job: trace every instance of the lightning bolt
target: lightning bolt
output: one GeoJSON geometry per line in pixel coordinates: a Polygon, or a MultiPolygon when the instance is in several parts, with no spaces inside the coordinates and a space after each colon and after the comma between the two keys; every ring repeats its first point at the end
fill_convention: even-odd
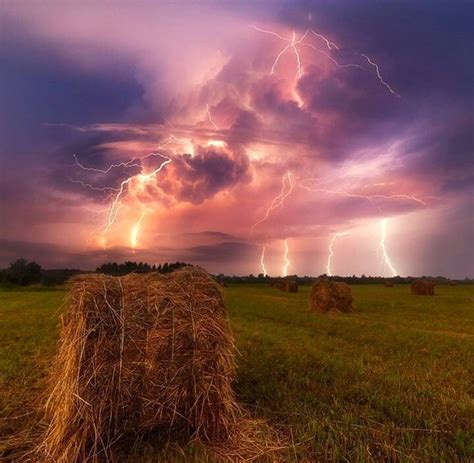
{"type": "Polygon", "coordinates": [[[266,269],[264,261],[265,257],[265,245],[262,250],[260,262],[261,267],[263,275],[266,276],[268,275],[268,273],[266,269]]]}
{"type": "Polygon", "coordinates": [[[173,134],[171,134],[166,140],[160,143],[159,144],[158,146],[162,147],[171,144],[187,144],[189,141],[189,139],[182,138],[178,137],[173,134]]]}
{"type": "MultiPolygon", "coordinates": [[[[74,158],[78,167],[83,170],[106,174],[115,168],[122,167],[140,167],[140,173],[128,177],[121,182],[119,188],[107,187],[97,187],[79,180],[70,179],[71,182],[79,184],[84,187],[96,191],[101,191],[108,194],[110,199],[110,205],[107,211],[105,224],[100,236],[99,241],[105,249],[106,243],[106,235],[115,223],[124,198],[131,191],[136,182],[136,190],[141,190],[168,164],[172,162],[171,158],[167,157],[160,153],[151,153],[145,156],[132,158],[128,161],[117,164],[112,164],[105,169],[99,169],[87,167],[80,163],[74,154],[74,158]],[[158,156],[164,159],[155,169],[148,173],[144,173],[143,161],[158,156]]],[[[143,213],[139,220],[132,229],[130,240],[132,249],[136,247],[138,232],[144,216],[143,213]]]]}
{"type": "Polygon", "coordinates": [[[116,168],[123,167],[121,168],[137,167],[141,167],[141,165],[136,162],[139,158],[133,158],[130,160],[126,162],[122,162],[118,164],[111,164],[108,168],[104,170],[90,167],[87,167],[80,163],[75,154],[73,157],[77,166],[81,168],[82,170],[100,173],[106,174],[110,172],[112,170],[116,168]]]}
{"type": "Polygon", "coordinates": [[[380,72],[380,70],[378,64],[373,61],[366,55],[361,53],[361,56],[365,58],[370,65],[374,67],[378,78],[381,83],[388,89],[391,94],[397,95],[397,94],[391,87],[383,78],[380,72]]]}
{"type": "Polygon", "coordinates": [[[91,185],[93,184],[82,182],[84,181],[69,178],[70,183],[78,184],[85,188],[89,189],[93,191],[100,191],[105,193],[110,192],[117,192],[118,190],[117,188],[109,187],[98,187],[91,185]]]}
{"type": "MultiPolygon", "coordinates": [[[[330,54],[334,50],[339,51],[340,49],[337,45],[322,34],[310,29],[306,30],[297,40],[296,34],[293,30],[291,38],[285,37],[271,30],[263,29],[253,25],[253,29],[266,34],[271,35],[286,43],[284,47],[277,55],[271,67],[270,73],[272,76],[280,60],[288,51],[294,54],[296,62],[296,77],[298,81],[303,76],[303,67],[301,57],[298,48],[300,46],[306,46],[321,54],[331,61],[337,68],[358,68],[366,71],[366,68],[358,64],[353,63],[341,64],[330,54]],[[315,46],[313,43],[305,41],[309,35],[324,43],[328,51],[328,53],[315,46]]],[[[379,65],[365,54],[359,53],[375,71],[379,81],[391,94],[399,96],[383,78],[381,74],[379,65]]],[[[301,103],[301,98],[296,94],[297,99],[301,103]]]]}
{"type": "Polygon", "coordinates": [[[118,210],[117,207],[125,193],[125,187],[129,186],[132,181],[136,179],[139,187],[143,188],[148,182],[168,164],[171,163],[171,159],[161,154],[157,154],[153,153],[152,155],[157,156],[157,155],[166,159],[155,169],[151,172],[147,174],[140,173],[134,176],[129,177],[121,182],[120,187],[117,193],[113,199],[110,207],[105,228],[103,234],[110,230],[116,219],[118,210]]]}
{"type": "MultiPolygon", "coordinates": [[[[337,63],[334,59],[327,54],[323,52],[310,43],[304,42],[308,35],[311,34],[318,39],[322,40],[330,52],[333,49],[339,50],[339,47],[333,42],[328,39],[323,35],[313,30],[306,30],[297,40],[295,31],[292,32],[291,39],[282,36],[272,31],[263,29],[256,26],[251,26],[256,30],[260,32],[272,35],[283,41],[288,43],[277,55],[272,65],[270,74],[274,73],[280,59],[285,53],[291,50],[294,54],[297,66],[297,77],[301,78],[303,74],[303,69],[301,61],[301,57],[298,50],[298,45],[308,46],[321,53],[322,53],[340,67],[344,67],[337,63]]],[[[351,66],[362,67],[355,65],[348,65],[351,66]]]]}
{"type": "Polygon", "coordinates": [[[332,237],[329,244],[328,249],[328,256],[326,270],[328,276],[332,276],[331,269],[331,262],[334,255],[334,244],[335,240],[339,237],[346,236],[350,234],[349,232],[336,232],[332,237]]]}
{"type": "Polygon", "coordinates": [[[143,220],[146,214],[146,211],[143,211],[140,217],[137,222],[136,222],[132,228],[130,238],[130,244],[134,252],[137,246],[138,238],[138,234],[143,220]]]}
{"type": "Polygon", "coordinates": [[[291,263],[288,257],[289,251],[287,239],[285,239],[284,242],[284,254],[283,258],[284,260],[284,264],[282,269],[282,273],[283,277],[286,277],[288,274],[288,268],[291,264],[291,263]]]}
{"type": "MultiPolygon", "coordinates": [[[[350,192],[345,190],[335,190],[319,188],[312,188],[306,185],[300,183],[298,186],[309,191],[314,192],[319,192],[329,194],[337,195],[347,197],[358,198],[370,201],[372,201],[375,199],[386,199],[390,200],[397,199],[403,199],[411,201],[416,202],[424,206],[428,205],[427,204],[427,200],[432,199],[439,200],[441,199],[434,196],[430,196],[422,198],[417,197],[413,195],[405,194],[394,194],[388,195],[378,194],[366,195],[355,193],[350,192]]],[[[306,179],[301,181],[303,182],[312,179],[306,179]]]]}
{"type": "Polygon", "coordinates": [[[208,104],[206,104],[206,110],[207,116],[209,123],[213,126],[215,130],[219,130],[218,127],[214,121],[212,115],[210,108],[208,104]]]}
{"type": "Polygon", "coordinates": [[[264,216],[258,221],[252,225],[251,229],[252,231],[258,225],[262,223],[267,220],[273,210],[277,209],[283,206],[285,200],[293,191],[292,174],[288,171],[282,178],[282,186],[280,192],[272,201],[266,210],[264,216]]]}
{"type": "Polygon", "coordinates": [[[388,219],[385,218],[381,220],[381,238],[380,247],[382,250],[384,263],[388,266],[392,274],[392,276],[396,276],[399,274],[398,273],[392,264],[388,255],[385,243],[386,239],[386,231],[388,219]]]}

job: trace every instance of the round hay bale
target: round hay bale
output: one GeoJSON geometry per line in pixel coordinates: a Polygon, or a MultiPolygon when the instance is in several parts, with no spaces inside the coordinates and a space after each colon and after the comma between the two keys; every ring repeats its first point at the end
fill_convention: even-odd
{"type": "Polygon", "coordinates": [[[297,293],[299,288],[297,282],[293,280],[285,280],[283,286],[283,291],[284,291],[292,293],[297,293]]]}
{"type": "Polygon", "coordinates": [[[282,291],[285,291],[285,282],[282,280],[278,280],[272,283],[271,282],[271,286],[278,289],[282,291]]]}
{"type": "Polygon", "coordinates": [[[410,285],[411,294],[416,295],[434,295],[434,289],[435,285],[431,281],[425,280],[417,280],[410,285]]]}
{"type": "Polygon", "coordinates": [[[219,442],[228,438],[239,414],[232,385],[236,375],[234,358],[235,352],[233,337],[228,324],[223,297],[217,284],[202,270],[187,268],[165,275],[131,275],[119,278],[102,275],[77,276],[73,281],[62,322],[59,351],[53,366],[51,378],[53,388],[47,404],[51,424],[39,448],[48,461],[67,463],[115,461],[111,448],[123,435],[153,430],[199,438],[207,443],[219,442]]]}
{"type": "Polygon", "coordinates": [[[384,287],[393,287],[394,285],[392,281],[388,280],[384,280],[384,287]]]}
{"type": "Polygon", "coordinates": [[[311,311],[313,311],[325,313],[333,311],[344,312],[353,312],[353,301],[351,287],[345,283],[326,280],[320,280],[313,285],[309,297],[309,306],[311,311]]]}

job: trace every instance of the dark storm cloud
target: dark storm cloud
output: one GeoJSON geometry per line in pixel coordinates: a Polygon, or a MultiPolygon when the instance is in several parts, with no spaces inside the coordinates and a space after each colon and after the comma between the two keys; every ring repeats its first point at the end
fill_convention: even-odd
{"type": "Polygon", "coordinates": [[[104,56],[103,68],[101,73],[92,72],[75,65],[72,56],[65,56],[64,51],[60,52],[55,45],[31,36],[21,25],[17,24],[14,30],[5,19],[2,23],[2,40],[0,44],[0,88],[2,103],[1,132],[4,155],[23,154],[34,154],[40,157],[47,157],[48,153],[37,152],[55,146],[55,136],[62,138],[60,134],[51,132],[46,124],[57,122],[68,124],[83,124],[104,121],[118,121],[123,120],[128,109],[141,101],[143,90],[133,77],[126,73],[123,64],[118,57],[111,55],[104,56]]]}
{"type": "MultiPolygon", "coordinates": [[[[34,260],[45,268],[76,267],[83,269],[90,269],[105,262],[122,262],[130,259],[130,249],[117,247],[105,250],[99,249],[80,252],[75,252],[63,246],[56,245],[51,243],[5,240],[0,239],[0,268],[6,267],[20,256],[29,260],[34,260]]],[[[257,249],[254,245],[239,241],[225,241],[220,243],[205,245],[194,246],[182,249],[180,253],[175,249],[163,248],[156,248],[152,251],[148,250],[144,253],[140,249],[136,250],[133,256],[133,260],[138,261],[142,260],[150,262],[157,261],[178,260],[197,264],[215,262],[236,262],[243,258],[255,256],[257,249]]]]}
{"type": "Polygon", "coordinates": [[[410,171],[416,172],[418,176],[438,183],[440,191],[444,193],[455,193],[467,189],[471,189],[474,185],[474,135],[472,131],[474,124],[474,118],[471,114],[467,113],[449,118],[450,124],[446,126],[445,121],[433,121],[429,124],[425,124],[420,127],[417,136],[405,143],[403,147],[409,162],[400,169],[404,175],[410,175],[410,171]]]}
{"type": "Polygon", "coordinates": [[[471,89],[474,69],[471,57],[473,31],[474,3],[468,0],[459,0],[452,2],[441,0],[420,0],[416,1],[404,0],[396,2],[385,0],[381,1],[363,0],[355,2],[351,0],[341,0],[336,3],[319,0],[299,2],[288,2],[279,17],[282,21],[305,28],[315,28],[335,39],[343,47],[359,53],[372,54],[382,62],[386,75],[391,76],[394,85],[402,94],[423,97],[442,91],[448,94],[459,94],[471,89]],[[308,15],[311,11],[313,20],[308,21],[308,15]]]}
{"type": "Polygon", "coordinates": [[[237,184],[244,183],[250,181],[249,162],[247,155],[237,150],[232,152],[222,149],[211,147],[197,147],[196,152],[193,156],[185,154],[172,157],[173,160],[166,172],[169,180],[160,181],[161,188],[178,200],[198,204],[220,192],[237,184]]]}
{"type": "Polygon", "coordinates": [[[235,240],[235,237],[226,233],[215,231],[203,231],[201,232],[183,233],[182,236],[187,237],[208,238],[216,240],[235,240]]]}
{"type": "Polygon", "coordinates": [[[225,262],[238,261],[255,255],[257,249],[254,245],[243,242],[235,241],[228,241],[212,245],[204,245],[192,247],[188,249],[188,253],[181,259],[198,262],[225,262]]]}
{"type": "MultiPolygon", "coordinates": [[[[67,216],[71,199],[54,196],[54,208],[48,207],[48,202],[53,197],[52,190],[79,193],[79,187],[69,182],[69,177],[78,178],[72,166],[74,153],[83,159],[85,163],[95,166],[102,162],[102,154],[96,146],[116,138],[118,134],[96,133],[82,133],[70,127],[101,122],[126,122],[133,116],[133,111],[140,107],[144,108],[143,89],[130,72],[124,60],[115,52],[103,53],[99,70],[76,64],[74,57],[75,49],[65,51],[61,44],[38,37],[20,22],[4,15],[0,19],[2,28],[0,46],[0,96],[1,102],[0,135],[2,142],[0,149],[1,169],[0,173],[2,196],[2,232],[6,232],[10,227],[27,225],[33,223],[59,220],[59,216],[67,216]]],[[[99,198],[100,193],[83,190],[80,195],[89,194],[99,198]]]]}
{"type": "MultiPolygon", "coordinates": [[[[390,99],[378,81],[375,73],[353,69],[342,71],[327,81],[319,82],[311,72],[300,81],[301,92],[309,99],[312,110],[317,112],[339,110],[342,116],[335,130],[347,134],[369,124],[376,127],[389,124],[392,134],[396,129],[400,133],[417,119],[430,120],[440,107],[456,107],[458,115],[453,118],[451,113],[445,120],[446,131],[458,119],[471,112],[474,104],[472,85],[474,78],[474,62],[472,58],[474,3],[469,1],[459,1],[453,2],[426,0],[416,2],[405,0],[399,2],[383,1],[377,2],[365,0],[355,2],[347,0],[338,2],[314,1],[288,2],[280,15],[282,22],[305,29],[312,28],[326,34],[337,42],[346,54],[361,65],[359,53],[365,53],[378,62],[383,76],[400,95],[400,99],[390,99]],[[311,12],[311,22],[307,19],[311,12]]],[[[457,159],[457,154],[453,154],[451,159],[457,159]]]]}

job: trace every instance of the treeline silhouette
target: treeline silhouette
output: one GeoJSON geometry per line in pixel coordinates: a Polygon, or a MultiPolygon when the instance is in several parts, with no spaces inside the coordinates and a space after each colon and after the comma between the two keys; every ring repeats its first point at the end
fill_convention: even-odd
{"type": "MultiPolygon", "coordinates": [[[[9,267],[0,271],[0,286],[26,286],[30,285],[59,286],[75,275],[83,273],[95,273],[90,271],[84,271],[77,269],[44,269],[36,262],[20,258],[11,263],[9,267]]],[[[317,279],[325,279],[342,282],[353,285],[383,284],[388,281],[394,284],[409,284],[419,278],[429,280],[436,284],[451,284],[455,283],[474,284],[474,279],[466,278],[462,280],[452,280],[442,276],[433,277],[429,276],[415,277],[405,277],[397,276],[388,278],[377,276],[329,276],[323,274],[317,277],[292,275],[285,277],[295,281],[301,285],[314,283],[317,279]]],[[[147,263],[127,261],[122,263],[113,262],[105,263],[96,268],[95,272],[115,276],[121,276],[133,273],[144,273],[155,272],[164,274],[169,273],[180,268],[193,265],[185,262],[175,262],[151,265],[147,263]]],[[[279,282],[283,277],[272,277],[261,273],[256,276],[252,274],[245,276],[240,276],[219,274],[213,276],[222,283],[253,283],[257,284],[262,283],[270,284],[279,282]]]]}
{"type": "Polygon", "coordinates": [[[140,262],[138,263],[130,261],[127,261],[123,263],[118,263],[114,262],[102,264],[101,266],[96,268],[96,273],[101,273],[116,276],[126,275],[130,273],[143,273],[156,272],[164,274],[169,273],[182,267],[191,266],[191,264],[177,261],[172,263],[165,262],[164,264],[154,265],[156,264],[150,266],[149,264],[140,262]]]}
{"type": "Polygon", "coordinates": [[[62,284],[71,277],[82,272],[78,269],[43,269],[40,265],[33,261],[29,261],[23,258],[20,258],[11,263],[7,269],[0,270],[0,284],[3,286],[25,286],[37,284],[40,284],[44,286],[54,286],[62,284]]]}
{"type": "MultiPolygon", "coordinates": [[[[27,286],[31,285],[56,286],[63,284],[73,276],[83,273],[94,273],[89,271],[82,271],[78,269],[44,269],[36,262],[20,258],[11,263],[7,269],[0,270],[0,285],[4,286],[27,286]]],[[[180,268],[191,265],[183,262],[175,262],[156,265],[150,265],[146,263],[128,261],[123,263],[115,263],[117,262],[106,263],[97,268],[95,272],[116,276],[122,276],[131,273],[146,273],[150,272],[169,273],[180,268]]]]}

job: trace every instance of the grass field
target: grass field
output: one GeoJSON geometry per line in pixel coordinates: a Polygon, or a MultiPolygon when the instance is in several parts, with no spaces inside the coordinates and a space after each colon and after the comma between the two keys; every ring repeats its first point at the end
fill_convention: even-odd
{"type": "MultiPolygon", "coordinates": [[[[321,315],[307,312],[308,287],[302,287],[299,294],[287,294],[263,285],[236,285],[225,289],[231,322],[240,352],[237,390],[239,398],[256,417],[264,418],[288,437],[291,453],[284,461],[305,462],[389,462],[474,462],[474,286],[438,287],[436,297],[411,296],[408,287],[353,286],[357,312],[349,315],[321,315]]],[[[18,432],[35,426],[35,407],[43,390],[45,373],[51,361],[57,335],[58,309],[64,296],[64,291],[9,291],[0,291],[0,437],[0,460],[10,461],[18,432]]],[[[179,451],[169,444],[165,450],[149,439],[124,456],[124,461],[157,462],[212,462],[204,449],[189,446],[179,451]]]]}

